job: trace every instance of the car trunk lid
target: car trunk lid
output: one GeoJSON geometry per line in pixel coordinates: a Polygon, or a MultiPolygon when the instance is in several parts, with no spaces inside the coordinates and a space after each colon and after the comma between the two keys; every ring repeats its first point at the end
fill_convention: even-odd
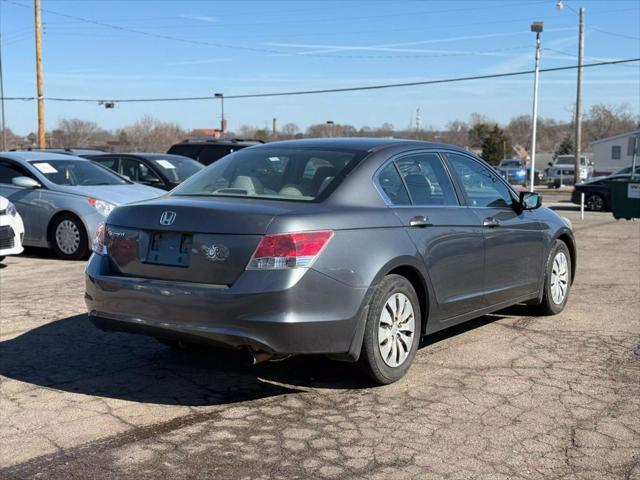
{"type": "Polygon", "coordinates": [[[166,197],[159,199],[117,208],[107,219],[107,243],[111,267],[118,274],[143,278],[222,285],[232,285],[243,271],[274,216],[289,211],[286,207],[261,203],[248,199],[232,199],[197,197],[166,197]]]}

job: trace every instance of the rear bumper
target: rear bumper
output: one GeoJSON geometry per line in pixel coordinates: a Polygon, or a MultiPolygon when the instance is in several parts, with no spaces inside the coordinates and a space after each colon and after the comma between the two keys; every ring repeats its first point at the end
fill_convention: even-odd
{"type": "Polygon", "coordinates": [[[90,318],[96,326],[104,330],[123,331],[167,338],[176,338],[237,348],[246,347],[278,354],[349,354],[355,357],[359,354],[362,308],[368,289],[350,287],[314,270],[270,271],[247,271],[230,287],[126,277],[109,274],[108,259],[94,254],[87,265],[85,298],[90,318]]]}

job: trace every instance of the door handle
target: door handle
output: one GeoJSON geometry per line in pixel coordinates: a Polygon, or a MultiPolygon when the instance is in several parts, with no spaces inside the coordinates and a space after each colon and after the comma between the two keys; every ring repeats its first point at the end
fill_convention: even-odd
{"type": "Polygon", "coordinates": [[[483,226],[489,228],[495,228],[499,226],[500,222],[493,217],[486,217],[483,222],[483,226]]]}
{"type": "Polygon", "coordinates": [[[432,225],[428,218],[424,216],[416,216],[412,218],[411,218],[409,222],[409,226],[412,227],[423,228],[432,225]]]}

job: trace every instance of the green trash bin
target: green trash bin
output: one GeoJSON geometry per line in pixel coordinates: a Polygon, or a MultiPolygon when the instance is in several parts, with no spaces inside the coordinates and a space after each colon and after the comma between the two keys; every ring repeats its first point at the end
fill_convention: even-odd
{"type": "Polygon", "coordinates": [[[609,183],[612,210],[614,218],[619,219],[623,218],[629,220],[632,218],[640,218],[640,177],[632,181],[613,182],[609,183]]]}

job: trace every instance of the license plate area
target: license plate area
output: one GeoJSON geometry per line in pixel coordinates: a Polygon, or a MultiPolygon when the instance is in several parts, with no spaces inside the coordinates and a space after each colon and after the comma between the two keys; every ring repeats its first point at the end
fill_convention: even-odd
{"type": "Polygon", "coordinates": [[[190,266],[192,239],[192,234],[169,232],[150,232],[148,250],[145,263],[171,266],[186,267],[190,266]]]}

